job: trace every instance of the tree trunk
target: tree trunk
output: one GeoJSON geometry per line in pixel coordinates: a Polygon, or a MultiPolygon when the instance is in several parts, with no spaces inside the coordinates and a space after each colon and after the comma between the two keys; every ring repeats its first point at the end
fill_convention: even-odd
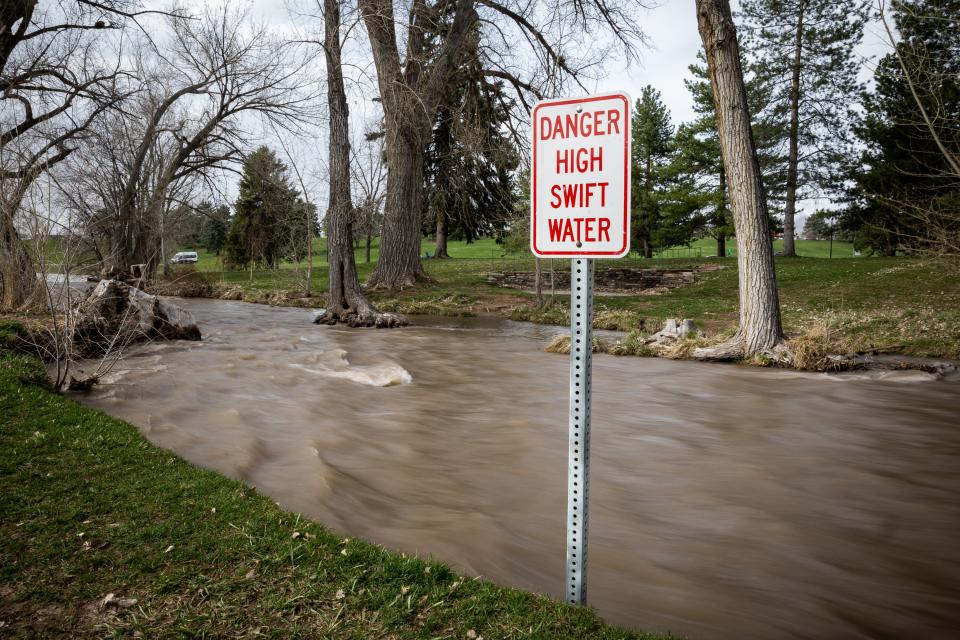
{"type": "Polygon", "coordinates": [[[151,238],[149,231],[145,229],[136,212],[127,208],[122,208],[118,212],[109,255],[107,259],[106,270],[125,277],[131,275],[132,265],[146,265],[144,272],[152,276],[158,266],[162,251],[162,242],[158,242],[155,236],[151,238]]]}
{"type": "Polygon", "coordinates": [[[726,213],[727,197],[727,184],[725,171],[721,167],[719,179],[720,202],[715,212],[714,220],[718,230],[716,238],[717,242],[717,257],[726,257],[726,234],[722,229],[726,227],[727,223],[726,213]]]}
{"type": "Polygon", "coordinates": [[[361,290],[356,268],[352,231],[352,208],[350,188],[348,107],[343,80],[339,34],[340,22],[340,0],[324,0],[325,51],[327,72],[329,127],[329,204],[326,216],[328,243],[329,283],[329,297],[327,309],[315,322],[322,324],[336,324],[340,322],[353,326],[393,327],[406,324],[400,317],[380,312],[371,305],[361,290]]]}
{"type": "Polygon", "coordinates": [[[408,29],[404,61],[400,60],[394,6],[391,0],[360,0],[358,4],[367,30],[377,74],[377,81],[385,118],[386,140],[387,189],[378,263],[367,282],[372,287],[394,289],[412,285],[416,280],[426,278],[420,258],[421,225],[422,221],[425,151],[437,110],[447,95],[446,85],[453,70],[463,57],[464,43],[479,19],[472,0],[456,0],[453,21],[441,41],[438,55],[427,65],[427,40],[425,29],[431,9],[424,0],[413,0],[410,6],[410,25],[408,29]]]}
{"type": "Polygon", "coordinates": [[[448,247],[448,238],[447,217],[445,211],[439,211],[437,215],[436,242],[434,258],[449,258],[448,247]]]}
{"type": "Polygon", "coordinates": [[[642,241],[643,247],[643,258],[648,259],[653,258],[653,250],[650,235],[657,222],[652,215],[654,209],[651,196],[652,192],[652,153],[647,151],[644,181],[644,191],[643,198],[644,204],[647,209],[647,221],[649,226],[645,236],[642,241]]]}
{"type": "Polygon", "coordinates": [[[34,264],[15,227],[12,213],[0,212],[0,309],[7,311],[17,310],[31,301],[36,290],[37,280],[34,264]]]}
{"type": "Polygon", "coordinates": [[[305,207],[306,213],[307,235],[306,260],[307,264],[306,269],[306,277],[304,293],[305,297],[311,297],[313,269],[313,252],[314,224],[313,213],[314,209],[308,200],[305,207]]]}
{"type": "Polygon", "coordinates": [[[171,275],[171,270],[167,254],[165,242],[165,237],[163,232],[163,228],[161,225],[160,250],[163,276],[169,278],[171,275]]]}
{"type": "Polygon", "coordinates": [[[798,182],[799,107],[804,18],[805,6],[805,0],[799,0],[798,9],[790,98],[789,147],[788,156],[788,167],[786,187],[786,199],[784,213],[784,247],[783,252],[785,256],[795,256],[795,217],[798,182]]]}
{"type": "Polygon", "coordinates": [[[372,237],[370,233],[366,233],[365,257],[365,262],[370,264],[371,258],[372,237]]]}
{"type": "Polygon", "coordinates": [[[767,206],[751,128],[744,81],[735,29],[728,0],[696,0],[698,26],[704,44],[710,77],[714,93],[723,162],[729,186],[731,208],[737,233],[740,321],[739,331],[730,341],[717,347],[696,350],[693,356],[708,359],[732,359],[755,356],[765,356],[780,362],[788,362],[791,356],[783,341],[778,294],[767,206]]]}
{"type": "Polygon", "coordinates": [[[424,145],[422,141],[388,140],[399,136],[389,134],[385,150],[387,169],[387,184],[383,228],[377,265],[368,280],[368,285],[375,288],[398,289],[413,285],[417,280],[427,278],[420,259],[421,233],[421,214],[423,208],[424,158],[424,145]]]}

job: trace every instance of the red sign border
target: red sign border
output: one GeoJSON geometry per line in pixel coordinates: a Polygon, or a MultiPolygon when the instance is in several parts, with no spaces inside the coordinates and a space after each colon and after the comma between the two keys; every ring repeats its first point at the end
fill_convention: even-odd
{"type": "Polygon", "coordinates": [[[615,92],[607,94],[596,95],[580,98],[545,100],[538,102],[533,109],[531,118],[532,136],[531,209],[532,213],[531,236],[531,251],[537,257],[596,257],[621,258],[629,254],[630,248],[630,167],[630,149],[632,132],[630,130],[630,98],[626,92],[615,92]],[[620,98],[625,104],[626,123],[624,139],[624,204],[623,247],[616,251],[540,251],[536,245],[536,232],[537,210],[536,199],[537,159],[537,144],[538,140],[537,113],[541,107],[551,107],[569,104],[579,104],[620,98]]]}

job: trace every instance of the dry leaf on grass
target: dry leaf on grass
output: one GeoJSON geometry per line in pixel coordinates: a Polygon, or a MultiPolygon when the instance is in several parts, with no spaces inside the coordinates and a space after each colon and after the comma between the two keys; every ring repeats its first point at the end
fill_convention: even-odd
{"type": "Polygon", "coordinates": [[[101,602],[101,607],[105,607],[110,606],[126,608],[134,605],[139,601],[135,598],[118,597],[113,593],[108,593],[101,602]]]}

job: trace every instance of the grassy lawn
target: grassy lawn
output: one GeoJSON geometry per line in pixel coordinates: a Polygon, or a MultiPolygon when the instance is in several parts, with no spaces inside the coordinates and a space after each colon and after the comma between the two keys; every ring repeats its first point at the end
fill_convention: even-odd
{"type": "MultiPolygon", "coordinates": [[[[449,241],[449,252],[454,259],[488,260],[492,262],[523,258],[522,254],[511,254],[506,252],[504,247],[491,238],[482,238],[469,244],[464,241],[449,241]]],[[[695,241],[688,246],[680,246],[666,249],[656,254],[657,259],[687,259],[714,256],[716,252],[716,241],[711,238],[703,238],[695,241]]],[[[828,241],[804,240],[796,240],[796,246],[799,257],[828,258],[830,249],[828,241]]],[[[223,267],[220,257],[209,251],[202,249],[195,249],[199,255],[198,269],[205,271],[221,271],[223,267]]],[[[315,238],[314,243],[314,258],[313,263],[315,267],[326,267],[326,238],[315,238]]],[[[855,256],[852,243],[833,242],[833,258],[851,258],[855,256]]],[[[373,238],[371,250],[371,263],[375,264],[379,254],[379,238],[373,238]]],[[[428,239],[424,239],[421,245],[421,255],[434,252],[434,243],[428,239]]],[[[365,262],[365,249],[362,244],[354,253],[359,266],[365,262]]],[[[736,248],[735,239],[728,239],[727,246],[731,256],[736,256],[736,248]]],[[[281,268],[304,268],[305,264],[284,263],[281,268]]],[[[774,251],[782,251],[783,240],[774,241],[774,251]]],[[[638,255],[633,253],[634,258],[638,255]]]]}
{"type": "MultiPolygon", "coordinates": [[[[712,238],[702,238],[696,240],[688,246],[673,247],[659,252],[657,256],[663,258],[689,258],[716,257],[716,240],[712,238]]],[[[831,256],[830,241],[797,239],[794,244],[798,257],[806,257],[827,258],[831,256]]],[[[852,243],[834,241],[832,251],[832,258],[851,258],[855,257],[852,243]]],[[[725,244],[730,258],[737,255],[736,238],[728,238],[725,244]]],[[[774,240],[774,252],[783,252],[783,240],[774,240]]]]}
{"type": "Polygon", "coordinates": [[[0,594],[0,637],[141,637],[396,638],[657,638],[607,627],[589,609],[571,607],[543,597],[458,576],[442,563],[395,553],[360,540],[339,538],[317,524],[281,509],[246,485],[191,465],[167,451],[152,446],[132,426],[44,389],[45,373],[36,360],[0,353],[0,594]],[[112,593],[114,604],[101,604],[112,593]]]}
{"type": "MultiPolygon", "coordinates": [[[[454,258],[467,259],[501,259],[505,253],[503,247],[490,238],[482,238],[469,244],[464,241],[449,241],[449,251],[454,258]]],[[[223,269],[220,257],[205,249],[186,248],[182,250],[196,250],[199,258],[197,266],[201,271],[219,271],[223,269]]],[[[314,256],[313,263],[315,267],[327,267],[326,257],[327,245],[327,238],[315,238],[313,249],[314,256]]],[[[371,263],[375,264],[379,255],[379,238],[373,238],[371,248],[371,263]]],[[[355,258],[359,266],[365,262],[365,245],[362,241],[360,247],[355,250],[355,258]]],[[[432,256],[434,250],[434,242],[425,239],[422,243],[421,250],[421,255],[428,251],[432,256]]],[[[286,269],[297,268],[305,268],[306,263],[297,264],[288,262],[284,262],[280,268],[286,269]]]]}
{"type": "MultiPolygon", "coordinates": [[[[790,336],[816,331],[826,335],[838,350],[888,350],[911,355],[960,359],[960,265],[951,261],[903,257],[893,258],[856,257],[836,258],[841,250],[852,256],[852,248],[834,243],[834,260],[821,257],[776,258],[784,325],[790,336]]],[[[533,259],[517,255],[505,255],[501,247],[488,238],[472,244],[451,241],[452,260],[423,260],[424,268],[433,280],[399,292],[370,294],[382,309],[403,313],[466,315],[491,312],[523,320],[562,325],[568,321],[565,297],[561,295],[545,309],[534,309],[533,294],[488,285],[487,273],[499,271],[533,271],[533,259]]],[[[736,324],[738,304],[736,259],[730,258],[655,258],[647,260],[633,257],[617,261],[598,261],[598,267],[675,268],[720,264],[720,270],[698,274],[696,284],[655,295],[598,298],[595,305],[597,327],[644,332],[658,331],[667,317],[692,318],[713,334],[732,331],[736,324]]],[[[290,264],[276,271],[243,272],[218,270],[205,255],[200,267],[211,282],[242,289],[246,300],[266,301],[272,292],[303,290],[303,271],[290,264]]],[[[326,266],[319,251],[311,287],[315,297],[286,303],[322,306],[327,285],[326,266]]],[[[797,241],[800,253],[823,254],[829,244],[824,241],[797,241]]],[[[358,251],[358,266],[361,278],[368,276],[376,262],[363,263],[363,250],[358,251]]],[[[549,292],[550,260],[544,262],[545,290],[549,292]]],[[[555,260],[552,265],[557,271],[569,269],[569,261],[555,260]]]]}

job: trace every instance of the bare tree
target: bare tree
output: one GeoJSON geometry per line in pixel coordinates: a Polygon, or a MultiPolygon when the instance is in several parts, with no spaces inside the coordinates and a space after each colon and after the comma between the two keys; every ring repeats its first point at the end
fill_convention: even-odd
{"type": "Polygon", "coordinates": [[[153,228],[174,185],[192,179],[207,180],[223,169],[231,169],[241,160],[251,135],[243,126],[257,115],[286,128],[310,119],[313,102],[303,73],[311,59],[270,35],[266,27],[247,26],[247,14],[226,6],[206,9],[202,15],[189,19],[174,15],[166,18],[169,35],[162,52],[145,40],[141,41],[134,62],[136,75],[141,81],[133,106],[115,120],[99,141],[117,158],[109,168],[109,195],[92,205],[110,231],[110,246],[105,255],[108,267],[117,272],[128,272],[132,265],[146,265],[145,272],[151,274],[160,257],[159,237],[153,228]]]}
{"type": "MultiPolygon", "coordinates": [[[[473,0],[430,3],[426,0],[412,0],[406,20],[398,20],[392,0],[358,0],[373,53],[385,121],[385,152],[388,176],[380,259],[368,282],[374,287],[395,288],[407,286],[425,276],[420,259],[420,232],[423,209],[424,152],[438,108],[446,96],[451,73],[471,50],[484,57],[486,73],[505,81],[515,89],[521,103],[528,104],[526,96],[553,93],[577,78],[590,63],[581,64],[565,46],[570,42],[597,41],[598,29],[608,33],[631,54],[642,36],[633,14],[644,5],[640,0],[553,0],[544,4],[517,1],[473,0]],[[441,34],[438,44],[427,39],[427,25],[440,23],[440,13],[450,11],[449,27],[441,34]],[[519,43],[527,47],[536,75],[524,76],[525,69],[510,61],[525,57],[516,49],[519,43]],[[397,23],[406,27],[406,40],[401,50],[397,40],[397,23]]],[[[584,48],[603,56],[602,47],[590,46],[584,48]]]]}
{"type": "Polygon", "coordinates": [[[141,94],[131,100],[122,113],[112,114],[90,133],[90,144],[67,162],[69,174],[60,183],[79,227],[85,230],[85,237],[101,258],[107,272],[128,273],[132,264],[147,265],[138,278],[152,273],[155,266],[162,262],[165,275],[168,269],[165,250],[167,243],[191,209],[196,196],[202,189],[202,176],[198,173],[186,173],[172,180],[167,177],[169,160],[177,151],[177,142],[171,135],[155,138],[144,154],[136,181],[131,174],[132,160],[143,141],[144,129],[142,125],[152,112],[154,103],[141,94]],[[126,213],[125,225],[133,230],[142,252],[127,255],[132,258],[123,268],[119,267],[117,257],[119,211],[126,213]],[[122,207],[126,190],[132,183],[134,187],[134,200],[126,207],[122,207]]]}
{"type": "Polygon", "coordinates": [[[40,8],[35,0],[0,2],[0,308],[16,308],[30,301],[37,284],[35,266],[17,230],[15,219],[25,198],[39,176],[64,160],[77,149],[77,141],[101,113],[118,103],[125,96],[119,84],[124,74],[101,57],[102,48],[93,33],[119,26],[123,17],[137,14],[118,12],[117,2],[63,2],[40,8]]]}
{"type": "Polygon", "coordinates": [[[368,282],[375,287],[397,288],[410,285],[425,275],[420,260],[420,221],[423,209],[424,153],[436,111],[445,92],[445,86],[452,69],[459,61],[459,55],[464,43],[479,19],[472,0],[457,0],[454,18],[439,53],[430,67],[425,68],[427,53],[425,26],[430,8],[425,0],[414,0],[411,7],[405,57],[402,61],[396,37],[393,0],[360,0],[360,7],[371,44],[385,119],[385,147],[388,176],[384,226],[377,266],[368,282]]]}
{"type": "Polygon", "coordinates": [[[732,359],[764,355],[781,362],[790,358],[783,336],[768,211],[752,132],[737,37],[728,0],[696,0],[697,19],[706,54],[710,79],[713,89],[723,161],[737,234],[739,281],[740,324],[737,335],[721,346],[695,351],[695,357],[707,359],[732,359]]]}
{"type": "MultiPolygon", "coordinates": [[[[305,244],[303,256],[305,256],[304,291],[305,298],[311,296],[313,273],[313,247],[317,220],[316,215],[317,209],[310,195],[311,191],[307,184],[309,178],[301,160],[303,153],[294,155],[292,146],[278,129],[274,128],[276,137],[287,158],[287,164],[292,170],[296,178],[302,194],[304,203],[303,210],[303,227],[305,231],[305,244]]],[[[296,246],[296,237],[291,237],[291,245],[296,246]]],[[[294,252],[299,256],[300,252],[294,252]]]]}
{"type": "Polygon", "coordinates": [[[185,320],[178,310],[169,315],[171,307],[144,293],[131,288],[121,290],[127,295],[116,295],[121,289],[111,288],[120,284],[107,282],[99,297],[89,298],[87,277],[76,275],[83,273],[89,260],[88,250],[70,215],[63,217],[62,189],[52,188],[62,172],[54,169],[30,191],[21,203],[23,224],[40,277],[36,292],[37,303],[31,310],[31,315],[42,320],[34,325],[25,346],[48,364],[54,390],[88,390],[122,362],[127,347],[135,342],[172,335],[170,321],[185,320]],[[158,322],[170,325],[157,334],[154,330],[158,322]],[[154,312],[161,309],[167,310],[159,315],[154,312]]]}
{"type": "Polygon", "coordinates": [[[386,169],[383,159],[383,136],[366,133],[358,151],[355,145],[351,147],[352,154],[351,171],[355,193],[360,202],[354,209],[354,228],[365,236],[365,263],[371,262],[371,249],[373,236],[379,235],[382,224],[382,210],[385,197],[386,169]]]}
{"type": "Polygon", "coordinates": [[[380,312],[371,304],[362,291],[357,273],[352,232],[353,214],[350,173],[349,116],[342,68],[340,32],[341,25],[340,0],[323,0],[324,32],[323,49],[326,57],[329,125],[329,204],[326,217],[329,275],[329,293],[328,304],[324,314],[317,318],[316,322],[326,324],[344,323],[353,326],[394,327],[405,323],[398,316],[380,312]]]}

